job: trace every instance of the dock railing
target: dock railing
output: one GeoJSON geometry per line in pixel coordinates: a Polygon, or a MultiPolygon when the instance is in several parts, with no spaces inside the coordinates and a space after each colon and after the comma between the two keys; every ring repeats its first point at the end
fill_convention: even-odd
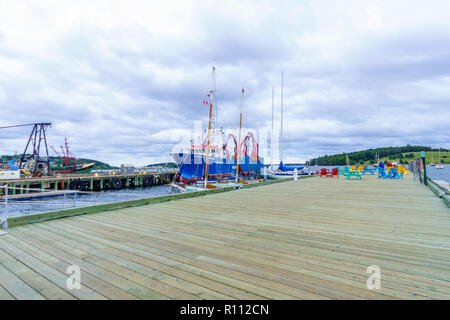
{"type": "Polygon", "coordinates": [[[413,161],[410,161],[408,164],[408,169],[414,176],[414,178],[415,182],[417,179],[420,183],[424,183],[424,176],[423,163],[421,158],[418,158],[413,161]]]}

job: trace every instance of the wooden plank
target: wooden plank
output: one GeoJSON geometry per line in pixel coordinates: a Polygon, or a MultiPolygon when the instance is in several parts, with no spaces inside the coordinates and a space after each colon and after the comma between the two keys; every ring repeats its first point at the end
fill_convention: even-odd
{"type": "MultiPolygon", "coordinates": [[[[63,289],[67,289],[66,282],[68,276],[62,273],[51,267],[27,253],[21,250],[9,243],[9,241],[13,241],[12,236],[7,243],[4,238],[0,239],[0,244],[2,245],[2,249],[9,254],[18,258],[21,262],[25,264],[30,268],[44,276],[58,286],[63,289]]],[[[80,299],[105,299],[105,297],[98,294],[85,286],[83,286],[78,290],[72,290],[71,294],[80,299]]]]}
{"type": "Polygon", "coordinates": [[[17,299],[34,300],[44,300],[44,297],[38,293],[26,283],[20,279],[7,269],[0,263],[0,275],[1,273],[0,282],[0,286],[7,290],[10,295],[17,299]]]}
{"type": "MultiPolygon", "coordinates": [[[[383,181],[366,175],[361,181],[347,181],[343,179],[311,179],[281,183],[229,192],[207,193],[205,197],[175,197],[181,201],[172,202],[166,196],[149,205],[144,201],[137,206],[101,207],[104,212],[93,215],[80,216],[9,229],[9,234],[1,237],[6,245],[5,254],[19,260],[13,274],[36,289],[41,285],[25,275],[36,275],[48,282],[48,272],[63,272],[63,267],[69,263],[80,263],[84,273],[90,276],[85,282],[86,286],[107,297],[120,299],[120,292],[127,292],[130,284],[153,290],[163,296],[176,299],[183,297],[209,299],[237,298],[244,299],[450,299],[450,245],[448,208],[428,189],[409,178],[395,181],[383,181]],[[376,291],[368,290],[366,267],[377,264],[382,269],[382,288],[376,291]],[[104,283],[118,290],[116,295],[101,287],[104,283]],[[46,268],[31,258],[45,264],[46,268]]],[[[145,297],[144,293],[134,292],[135,297],[145,297]]],[[[5,296],[10,292],[5,288],[5,296]]]]}
{"type": "MultiPolygon", "coordinates": [[[[127,269],[104,260],[95,259],[89,256],[81,259],[72,254],[74,252],[65,252],[57,248],[39,240],[34,237],[29,237],[21,234],[22,240],[29,242],[33,241],[39,243],[40,248],[55,257],[57,257],[78,265],[83,269],[91,273],[101,273],[101,278],[105,280],[111,279],[109,280],[123,290],[130,292],[134,292],[133,286],[138,284],[139,290],[138,292],[151,291],[153,296],[160,299],[166,296],[176,299],[196,299],[196,297],[185,292],[159,282],[146,276],[141,275],[133,271],[127,270],[127,269]],[[126,281],[120,280],[124,278],[126,281]]],[[[150,296],[142,297],[145,298],[152,297],[150,296]]]]}
{"type": "Polygon", "coordinates": [[[71,295],[51,282],[41,275],[6,253],[0,250],[0,260],[3,265],[12,272],[16,276],[26,283],[37,292],[41,295],[47,299],[58,300],[72,300],[76,298],[71,295]]]}
{"type": "Polygon", "coordinates": [[[0,301],[3,300],[15,300],[15,298],[4,288],[0,285],[0,301]]]}

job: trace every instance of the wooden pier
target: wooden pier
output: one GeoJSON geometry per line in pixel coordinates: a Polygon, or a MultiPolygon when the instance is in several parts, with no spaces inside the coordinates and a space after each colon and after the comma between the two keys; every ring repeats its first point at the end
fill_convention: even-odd
{"type": "Polygon", "coordinates": [[[0,299],[450,299],[450,210],[429,188],[416,182],[409,176],[403,180],[379,180],[372,176],[365,176],[359,181],[350,181],[339,178],[312,178],[226,192],[208,194],[204,196],[139,206],[24,225],[7,229],[8,234],[0,235],[0,299]],[[66,285],[67,267],[77,265],[81,270],[81,290],[69,290],[66,285]],[[368,266],[378,266],[381,272],[381,289],[367,289],[368,266]]]}
{"type": "Polygon", "coordinates": [[[158,177],[165,179],[172,180],[177,171],[173,171],[159,172],[155,171],[153,172],[144,172],[128,174],[116,174],[112,175],[98,174],[86,174],[66,175],[43,177],[18,179],[0,180],[0,185],[7,185],[10,189],[10,195],[23,194],[29,193],[33,189],[50,191],[51,190],[56,192],[63,190],[93,191],[114,190],[125,188],[146,187],[154,185],[164,184],[164,181],[158,177]]]}

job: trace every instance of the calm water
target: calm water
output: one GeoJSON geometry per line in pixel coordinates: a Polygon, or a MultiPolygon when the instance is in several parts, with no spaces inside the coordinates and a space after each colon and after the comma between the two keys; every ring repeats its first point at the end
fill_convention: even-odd
{"type": "MultiPolygon", "coordinates": [[[[146,188],[128,189],[113,191],[109,191],[97,192],[93,194],[84,194],[76,196],[72,195],[64,197],[47,198],[21,201],[8,201],[8,216],[16,216],[49,211],[100,204],[107,203],[138,199],[143,198],[147,198],[164,195],[168,194],[169,187],[166,185],[159,185],[146,188]]],[[[5,206],[4,201],[0,201],[0,215],[3,215],[5,206]]]]}

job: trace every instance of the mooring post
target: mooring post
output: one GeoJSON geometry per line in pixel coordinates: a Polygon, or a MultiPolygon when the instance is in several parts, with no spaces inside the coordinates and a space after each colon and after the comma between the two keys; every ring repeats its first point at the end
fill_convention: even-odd
{"type": "Polygon", "coordinates": [[[8,184],[6,184],[5,187],[5,214],[4,212],[5,217],[4,218],[5,220],[3,224],[3,228],[6,229],[8,228],[8,184]]]}
{"type": "Polygon", "coordinates": [[[427,179],[426,168],[425,153],[423,150],[421,153],[422,163],[423,161],[424,177],[424,184],[427,185],[428,185],[427,179]]]}

